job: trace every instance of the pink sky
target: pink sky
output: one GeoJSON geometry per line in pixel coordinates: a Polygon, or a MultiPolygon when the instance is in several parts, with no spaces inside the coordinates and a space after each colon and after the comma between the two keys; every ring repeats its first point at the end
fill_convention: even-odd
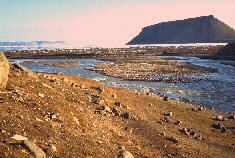
{"type": "Polygon", "coordinates": [[[91,11],[85,14],[79,15],[73,14],[73,16],[57,17],[53,19],[44,19],[28,26],[40,29],[53,30],[44,34],[38,34],[38,38],[50,40],[60,40],[71,41],[80,45],[89,44],[94,44],[99,46],[110,47],[123,45],[126,43],[139,33],[143,27],[161,22],[177,20],[194,17],[212,15],[228,24],[235,29],[235,0],[212,0],[204,2],[201,0],[196,1],[188,0],[177,0],[179,1],[158,2],[146,4],[142,3],[131,6],[125,6],[121,5],[113,7],[111,5],[109,8],[105,7],[99,10],[91,11]]]}

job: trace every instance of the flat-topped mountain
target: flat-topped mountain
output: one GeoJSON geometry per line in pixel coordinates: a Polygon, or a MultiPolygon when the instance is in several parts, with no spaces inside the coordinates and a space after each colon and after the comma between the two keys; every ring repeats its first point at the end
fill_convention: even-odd
{"type": "Polygon", "coordinates": [[[129,45],[154,44],[173,44],[196,43],[228,43],[235,42],[235,30],[223,22],[213,17],[215,16],[209,15],[211,16],[204,16],[195,18],[191,18],[183,20],[172,21],[168,22],[164,22],[157,24],[145,27],[142,30],[138,35],[126,44],[129,45]]]}

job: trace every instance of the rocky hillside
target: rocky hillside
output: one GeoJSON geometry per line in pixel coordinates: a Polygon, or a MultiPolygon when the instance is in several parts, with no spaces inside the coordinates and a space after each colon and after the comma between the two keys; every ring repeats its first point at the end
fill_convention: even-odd
{"type": "Polygon", "coordinates": [[[213,16],[204,16],[200,17],[174,21],[160,23],[143,28],[139,35],[126,44],[128,45],[149,44],[172,44],[195,43],[224,43],[235,42],[235,30],[213,16]]]}
{"type": "Polygon", "coordinates": [[[158,157],[221,157],[225,158],[234,157],[235,145],[234,132],[234,114],[225,113],[213,110],[200,106],[191,104],[185,99],[181,101],[149,93],[136,92],[118,88],[107,86],[95,81],[73,76],[65,75],[37,73],[29,70],[17,64],[10,64],[10,71],[7,86],[0,91],[0,158],[29,158],[33,157],[42,158],[49,157],[53,158],[76,157],[94,158],[115,157],[127,158],[158,157]]]}

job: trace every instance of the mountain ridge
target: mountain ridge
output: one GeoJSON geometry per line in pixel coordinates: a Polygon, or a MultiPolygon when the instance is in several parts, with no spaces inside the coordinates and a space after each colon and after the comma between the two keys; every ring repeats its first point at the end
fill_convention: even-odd
{"type": "Polygon", "coordinates": [[[125,45],[151,44],[174,44],[197,43],[228,43],[235,42],[235,30],[231,27],[216,18],[212,15],[207,16],[203,16],[194,18],[190,18],[182,20],[163,22],[156,24],[144,27],[140,33],[129,42],[125,45]]]}

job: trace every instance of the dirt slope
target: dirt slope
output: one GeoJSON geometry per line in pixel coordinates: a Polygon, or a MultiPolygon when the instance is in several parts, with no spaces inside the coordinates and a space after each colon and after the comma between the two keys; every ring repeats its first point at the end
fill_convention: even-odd
{"type": "Polygon", "coordinates": [[[98,82],[73,76],[63,75],[34,73],[12,66],[6,91],[0,92],[0,158],[10,157],[25,158],[34,156],[21,142],[10,138],[16,134],[26,137],[33,142],[44,151],[47,157],[69,158],[86,157],[118,157],[121,149],[125,147],[134,157],[202,157],[234,157],[235,141],[234,137],[235,119],[227,119],[227,121],[219,121],[215,120],[216,116],[220,113],[225,117],[232,115],[203,108],[202,111],[198,111],[199,106],[184,103],[169,98],[164,101],[162,97],[151,94],[145,94],[103,85],[98,82]],[[212,126],[221,123],[227,128],[226,132],[221,132],[221,129],[217,129],[212,126]],[[186,132],[179,131],[187,127],[186,132]]]}

